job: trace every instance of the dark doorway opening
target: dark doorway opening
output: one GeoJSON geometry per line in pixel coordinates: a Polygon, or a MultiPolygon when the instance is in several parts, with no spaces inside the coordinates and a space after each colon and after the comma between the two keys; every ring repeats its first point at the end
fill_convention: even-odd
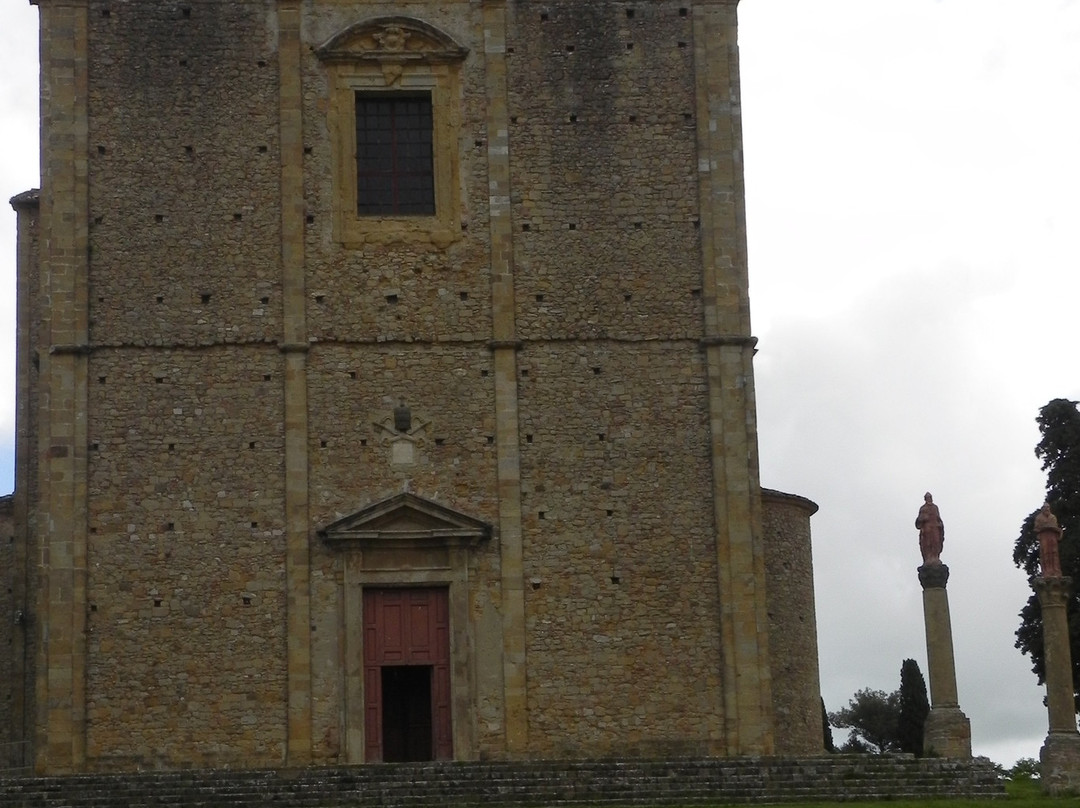
{"type": "Polygon", "coordinates": [[[385,666],[381,668],[383,752],[383,760],[387,762],[406,762],[429,761],[434,759],[432,724],[432,666],[412,665],[408,666],[385,666]]]}
{"type": "Polygon", "coordinates": [[[364,666],[365,758],[367,762],[453,760],[449,650],[449,608],[447,587],[415,588],[373,588],[364,589],[364,666]]]}

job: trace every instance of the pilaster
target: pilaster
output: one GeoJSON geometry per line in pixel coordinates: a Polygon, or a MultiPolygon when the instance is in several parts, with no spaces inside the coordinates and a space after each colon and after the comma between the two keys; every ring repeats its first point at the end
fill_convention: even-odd
{"type": "Polygon", "coordinates": [[[487,92],[487,165],[489,189],[490,252],[496,420],[496,445],[498,461],[499,527],[501,575],[501,609],[503,629],[504,714],[506,753],[509,757],[522,757],[528,749],[526,656],[517,369],[512,230],[510,200],[509,119],[507,108],[506,0],[485,0],[482,5],[487,92]]]}
{"type": "Polygon", "coordinates": [[[287,618],[287,664],[288,690],[286,763],[292,767],[310,764],[312,749],[309,510],[308,452],[307,349],[304,244],[304,221],[301,50],[301,17],[299,1],[289,0],[278,4],[278,49],[280,84],[280,125],[283,324],[285,447],[285,494],[287,618]]]}
{"type": "Polygon", "coordinates": [[[735,2],[695,3],[693,10],[701,248],[703,271],[704,335],[703,344],[707,368],[721,625],[726,736],[721,751],[730,755],[767,755],[773,752],[774,725],[768,640],[764,556],[752,361],[755,340],[750,336],[736,18],[735,2]]]}
{"type": "Polygon", "coordinates": [[[40,4],[41,107],[42,121],[41,260],[41,296],[48,315],[41,327],[40,366],[40,443],[39,490],[46,519],[38,523],[42,542],[38,634],[42,650],[38,658],[39,740],[36,750],[36,769],[55,773],[76,772],[84,767],[86,740],[85,665],[87,517],[87,377],[89,252],[88,247],[88,84],[87,1],[72,0],[62,3],[43,0],[40,4]]]}

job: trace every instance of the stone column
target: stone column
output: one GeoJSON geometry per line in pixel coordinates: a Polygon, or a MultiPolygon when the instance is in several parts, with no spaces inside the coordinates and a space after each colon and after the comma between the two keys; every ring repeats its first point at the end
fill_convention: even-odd
{"type": "MultiPolygon", "coordinates": [[[[1040,753],[1043,787],[1049,794],[1059,795],[1080,792],[1080,738],[1076,723],[1067,605],[1071,590],[1072,579],[1061,575],[1060,566],[1057,560],[1057,544],[1062,532],[1055,518],[1036,519],[1036,530],[1039,538],[1042,576],[1033,579],[1032,583],[1040,601],[1043,626],[1044,659],[1049,725],[1049,731],[1040,753]]],[[[1043,513],[1048,515],[1050,510],[1044,506],[1043,513]]]]}
{"type": "Polygon", "coordinates": [[[923,588],[924,616],[931,697],[931,709],[924,728],[924,748],[926,752],[949,758],[971,758],[971,733],[969,720],[959,707],[958,702],[950,613],[946,588],[950,568],[940,562],[924,564],[918,568],[919,581],[923,588]]]}

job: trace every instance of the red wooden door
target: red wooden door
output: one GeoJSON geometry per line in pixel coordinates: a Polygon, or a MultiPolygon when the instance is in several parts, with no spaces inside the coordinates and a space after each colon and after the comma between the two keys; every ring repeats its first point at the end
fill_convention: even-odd
{"type": "Polygon", "coordinates": [[[447,760],[452,758],[449,658],[449,619],[448,590],[444,588],[365,588],[363,597],[365,722],[365,760],[370,762],[388,760],[447,760]],[[431,672],[427,676],[415,668],[425,668],[431,672]]]}

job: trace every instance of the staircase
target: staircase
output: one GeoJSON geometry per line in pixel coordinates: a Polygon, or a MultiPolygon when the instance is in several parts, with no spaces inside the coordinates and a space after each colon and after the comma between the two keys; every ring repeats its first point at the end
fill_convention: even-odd
{"type": "Polygon", "coordinates": [[[0,808],[129,808],[140,805],[161,808],[266,808],[401,807],[515,808],[519,806],[682,805],[912,799],[955,797],[1004,798],[1004,786],[988,760],[915,759],[904,756],[835,755],[809,759],[715,759],[546,761],[392,764],[284,770],[205,770],[0,778],[0,808]]]}

